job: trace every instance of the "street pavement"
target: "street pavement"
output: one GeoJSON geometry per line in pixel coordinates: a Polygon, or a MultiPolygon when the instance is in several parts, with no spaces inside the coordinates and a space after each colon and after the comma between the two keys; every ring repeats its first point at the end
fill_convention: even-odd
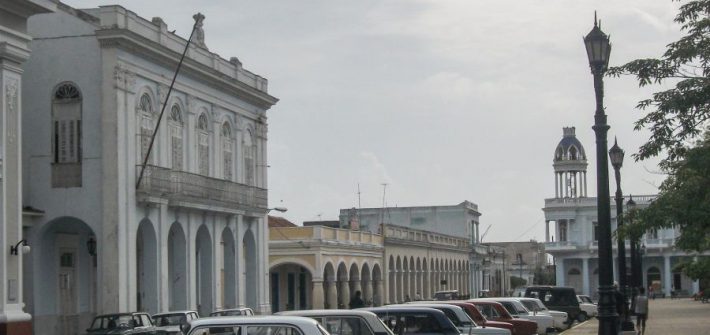
{"type": "MultiPolygon", "coordinates": [[[[693,335],[710,334],[710,304],[697,301],[687,298],[681,299],[661,299],[649,300],[649,315],[646,327],[645,335],[682,335],[689,334],[693,335]]],[[[580,324],[560,334],[569,335],[583,335],[597,334],[598,330],[598,320],[595,318],[580,324]]],[[[631,320],[635,322],[633,316],[631,320]]]]}

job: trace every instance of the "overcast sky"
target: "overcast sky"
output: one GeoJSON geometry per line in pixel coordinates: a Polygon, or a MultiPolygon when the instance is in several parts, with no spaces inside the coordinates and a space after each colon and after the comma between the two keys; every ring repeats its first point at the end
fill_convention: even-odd
{"type": "MultiPolygon", "coordinates": [[[[666,44],[680,37],[679,26],[672,21],[679,3],[668,0],[607,1],[531,0],[401,0],[397,1],[275,0],[245,1],[241,0],[173,1],[118,0],[110,1],[71,0],[65,2],[77,8],[117,3],[147,19],[158,16],[185,38],[193,25],[192,14],[199,11],[206,16],[204,27],[206,46],[226,59],[236,55],[247,69],[269,79],[269,93],[281,99],[269,112],[269,206],[286,206],[289,210],[284,216],[294,222],[338,218],[339,209],[358,206],[358,183],[361,191],[361,207],[378,207],[382,205],[383,183],[387,183],[386,205],[393,206],[453,205],[468,200],[480,205],[482,230],[492,225],[486,241],[544,240],[544,199],[554,197],[553,154],[565,126],[574,126],[589,156],[588,187],[595,194],[594,92],[582,37],[591,30],[596,9],[604,31],[612,36],[611,65],[618,65],[633,59],[661,56],[666,44]]],[[[624,194],[653,194],[663,177],[657,173],[656,160],[636,163],[629,157],[646,139],[649,133],[633,131],[633,123],[641,114],[634,105],[655,90],[639,89],[633,78],[605,79],[610,146],[615,136],[628,155],[621,175],[624,194]]]]}

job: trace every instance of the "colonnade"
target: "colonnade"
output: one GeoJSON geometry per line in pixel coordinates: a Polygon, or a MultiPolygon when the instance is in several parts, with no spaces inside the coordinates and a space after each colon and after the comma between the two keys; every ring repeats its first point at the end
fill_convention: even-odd
{"type": "Polygon", "coordinates": [[[466,296],[470,294],[470,263],[466,260],[460,260],[440,258],[434,258],[430,259],[411,256],[411,257],[390,255],[388,262],[388,292],[387,303],[400,303],[419,299],[423,300],[432,299],[436,291],[457,290],[459,295],[466,296]]]}

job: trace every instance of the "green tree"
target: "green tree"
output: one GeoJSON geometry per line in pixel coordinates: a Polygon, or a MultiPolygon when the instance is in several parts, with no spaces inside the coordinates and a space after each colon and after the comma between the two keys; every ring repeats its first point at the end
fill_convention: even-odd
{"type": "Polygon", "coordinates": [[[527,285],[527,280],[524,279],[516,276],[511,276],[510,279],[510,284],[512,288],[522,287],[527,285]]]}
{"type": "MultiPolygon", "coordinates": [[[[637,238],[649,230],[673,227],[679,228],[681,233],[675,244],[685,251],[698,252],[710,250],[710,137],[708,127],[710,119],[710,0],[695,0],[682,4],[675,18],[685,35],[678,40],[667,45],[667,49],[660,58],[638,59],[617,67],[609,68],[610,76],[634,75],[641,87],[668,83],[675,84],[672,88],[655,93],[649,98],[639,102],[637,108],[647,113],[635,123],[635,130],[648,129],[652,134],[633,157],[638,161],[665,154],[659,166],[668,176],[659,189],[659,197],[644,209],[627,215],[628,224],[620,233],[628,238],[637,238]]],[[[688,263],[684,268],[685,273],[695,279],[710,278],[710,260],[702,257],[698,262],[688,263]]]]}

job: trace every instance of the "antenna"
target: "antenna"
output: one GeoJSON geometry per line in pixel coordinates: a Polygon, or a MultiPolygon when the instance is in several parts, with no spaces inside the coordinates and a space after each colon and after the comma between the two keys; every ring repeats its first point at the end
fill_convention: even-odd
{"type": "Polygon", "coordinates": [[[361,207],[361,196],[360,185],[358,181],[357,186],[358,203],[358,209],[362,208],[361,207]]]}
{"type": "Polygon", "coordinates": [[[387,183],[382,183],[383,188],[382,205],[382,209],[381,216],[382,214],[381,223],[384,223],[384,213],[385,207],[386,201],[385,203],[386,195],[386,188],[388,184],[387,183]]]}

